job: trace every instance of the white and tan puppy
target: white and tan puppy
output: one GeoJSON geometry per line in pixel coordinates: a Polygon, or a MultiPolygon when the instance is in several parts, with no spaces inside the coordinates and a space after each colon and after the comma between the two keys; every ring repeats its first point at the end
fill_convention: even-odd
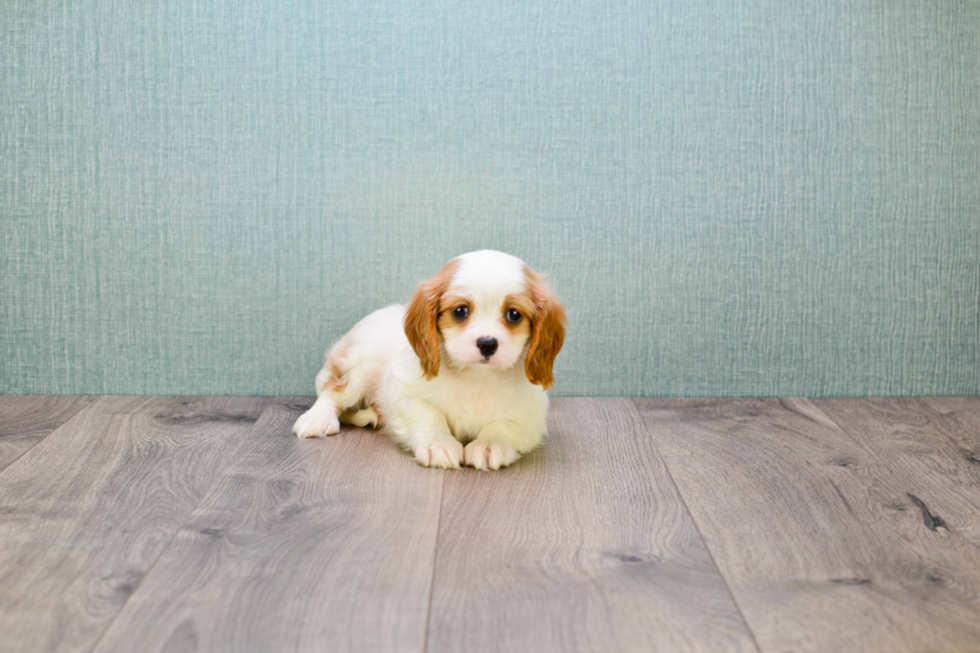
{"type": "Polygon", "coordinates": [[[316,379],[317,401],[295,422],[294,431],[299,438],[319,437],[339,433],[339,421],[356,425],[380,427],[426,466],[457,469],[462,462],[482,470],[503,468],[539,444],[546,432],[547,390],[553,383],[553,363],[564,341],[565,310],[537,274],[518,258],[497,251],[483,250],[456,257],[431,279],[418,285],[408,306],[393,305],[368,315],[331,348],[316,379]]]}

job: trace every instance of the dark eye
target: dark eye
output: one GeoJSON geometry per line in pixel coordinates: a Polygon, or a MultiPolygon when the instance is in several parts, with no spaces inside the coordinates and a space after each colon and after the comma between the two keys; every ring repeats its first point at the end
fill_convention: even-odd
{"type": "Polygon", "coordinates": [[[506,313],[505,317],[507,321],[513,324],[516,324],[520,322],[523,316],[520,312],[514,309],[509,309],[506,313]]]}
{"type": "Polygon", "coordinates": [[[468,306],[457,306],[453,311],[453,316],[457,319],[461,320],[465,319],[468,315],[468,306]]]}

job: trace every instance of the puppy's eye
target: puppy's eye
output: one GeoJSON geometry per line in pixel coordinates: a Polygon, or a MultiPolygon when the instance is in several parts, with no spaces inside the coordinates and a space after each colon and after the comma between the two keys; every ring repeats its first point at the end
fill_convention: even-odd
{"type": "Polygon", "coordinates": [[[465,319],[468,315],[468,306],[457,306],[453,311],[453,316],[457,319],[461,320],[465,319]]]}
{"type": "Polygon", "coordinates": [[[520,312],[514,309],[509,309],[505,315],[506,320],[512,324],[516,324],[520,322],[523,316],[520,312]]]}

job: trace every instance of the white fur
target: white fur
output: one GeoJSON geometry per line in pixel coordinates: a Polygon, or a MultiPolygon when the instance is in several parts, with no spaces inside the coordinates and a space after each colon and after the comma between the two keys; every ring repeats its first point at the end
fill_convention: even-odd
{"type": "Polygon", "coordinates": [[[463,326],[442,330],[441,365],[437,376],[426,381],[419,361],[406,336],[403,325],[405,306],[393,305],[374,312],[362,320],[332,348],[316,382],[318,397],[314,405],[295,422],[294,431],[299,438],[319,437],[339,432],[339,421],[360,425],[377,425],[380,415],[383,430],[426,466],[457,468],[463,463],[481,469],[500,469],[537,446],[546,433],[547,395],[543,388],[530,382],[523,371],[527,336],[511,332],[500,320],[500,308],[506,296],[527,291],[523,262],[512,256],[491,250],[462,255],[447,292],[467,297],[472,313],[463,326]],[[481,337],[495,337],[499,343],[497,351],[486,361],[474,343],[481,337]],[[347,384],[340,390],[327,387],[336,374],[337,365],[331,368],[331,359],[339,362],[347,384]]]}

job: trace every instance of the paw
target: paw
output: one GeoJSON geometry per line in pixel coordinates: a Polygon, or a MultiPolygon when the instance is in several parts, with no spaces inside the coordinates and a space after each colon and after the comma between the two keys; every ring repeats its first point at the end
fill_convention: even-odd
{"type": "Polygon", "coordinates": [[[340,427],[339,421],[336,416],[330,413],[325,413],[312,408],[298,418],[293,427],[293,432],[300,438],[316,438],[335,434],[339,433],[340,427]]]}
{"type": "Polygon", "coordinates": [[[510,465],[518,458],[518,454],[507,444],[474,441],[466,445],[464,452],[465,464],[481,470],[496,470],[510,465]]]}
{"type": "Polygon", "coordinates": [[[459,469],[463,456],[463,447],[457,440],[442,442],[434,442],[423,444],[416,448],[415,453],[416,459],[420,465],[428,467],[436,467],[444,469],[459,469]]]}

